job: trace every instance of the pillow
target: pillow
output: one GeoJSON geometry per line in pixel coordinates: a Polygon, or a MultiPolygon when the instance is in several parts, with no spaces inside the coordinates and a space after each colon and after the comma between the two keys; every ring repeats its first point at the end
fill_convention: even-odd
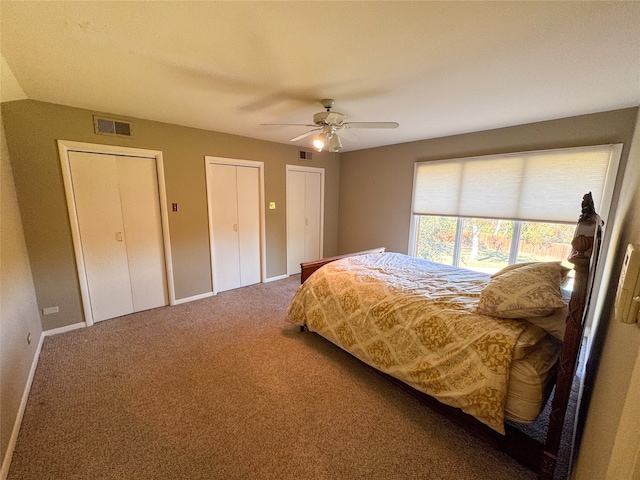
{"type": "Polygon", "coordinates": [[[525,266],[534,265],[541,263],[550,263],[560,265],[561,271],[561,283],[565,283],[567,280],[567,278],[572,269],[567,267],[563,266],[560,261],[555,261],[553,262],[532,262],[516,263],[508,266],[491,275],[491,278],[499,276],[509,271],[520,268],[525,266]]]}
{"type": "Polygon", "coordinates": [[[504,318],[522,318],[551,315],[555,310],[567,306],[563,300],[560,286],[562,278],[563,268],[559,262],[538,262],[509,269],[493,275],[481,293],[477,309],[478,313],[504,318]]]}
{"type": "Polygon", "coordinates": [[[527,327],[519,336],[515,345],[513,353],[513,361],[518,360],[524,357],[537,347],[539,343],[547,334],[542,328],[533,324],[527,324],[527,327]]]}
{"type": "Polygon", "coordinates": [[[527,317],[527,321],[544,330],[559,340],[563,341],[566,327],[566,321],[568,314],[568,307],[558,308],[552,315],[537,317],[527,317]]]}

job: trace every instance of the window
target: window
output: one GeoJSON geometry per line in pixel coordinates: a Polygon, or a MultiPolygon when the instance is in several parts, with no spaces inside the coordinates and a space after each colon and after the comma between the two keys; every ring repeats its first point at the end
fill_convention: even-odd
{"type": "Polygon", "coordinates": [[[497,219],[443,217],[422,215],[418,219],[416,250],[416,256],[441,263],[465,267],[470,269],[492,273],[512,263],[536,261],[566,261],[571,249],[574,225],[537,222],[528,222],[497,219]]]}
{"type": "Polygon", "coordinates": [[[569,253],[575,223],[580,213],[580,202],[584,193],[591,192],[598,212],[606,220],[622,146],[617,144],[507,154],[434,161],[417,162],[415,166],[412,207],[413,217],[411,228],[409,251],[419,257],[439,262],[487,271],[495,271],[509,264],[530,261],[565,260],[569,253]]]}

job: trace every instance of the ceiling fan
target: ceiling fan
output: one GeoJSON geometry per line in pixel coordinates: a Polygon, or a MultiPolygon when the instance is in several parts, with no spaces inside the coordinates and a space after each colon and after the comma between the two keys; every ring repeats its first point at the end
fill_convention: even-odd
{"type": "Polygon", "coordinates": [[[396,122],[344,122],[346,116],[342,113],[330,111],[335,102],[333,99],[322,99],[320,102],[326,111],[316,113],[313,117],[313,124],[260,124],[263,125],[275,125],[316,127],[306,132],[291,139],[290,141],[294,142],[318,132],[312,143],[315,149],[320,152],[328,143],[328,152],[337,152],[343,147],[338,132],[356,128],[396,128],[400,125],[396,122]]]}

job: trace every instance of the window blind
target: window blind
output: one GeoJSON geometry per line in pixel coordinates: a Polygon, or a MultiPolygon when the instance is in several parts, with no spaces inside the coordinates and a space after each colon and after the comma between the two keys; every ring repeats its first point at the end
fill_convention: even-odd
{"type": "MultiPolygon", "coordinates": [[[[610,167],[615,152],[619,158],[620,145],[601,145],[595,146],[463,158],[447,160],[419,162],[415,167],[413,202],[413,213],[445,216],[493,218],[564,223],[574,223],[580,213],[579,205],[584,193],[592,192],[596,209],[600,212],[606,188],[612,181],[615,170],[610,167]]],[[[618,160],[614,162],[616,170],[618,160]]]]}

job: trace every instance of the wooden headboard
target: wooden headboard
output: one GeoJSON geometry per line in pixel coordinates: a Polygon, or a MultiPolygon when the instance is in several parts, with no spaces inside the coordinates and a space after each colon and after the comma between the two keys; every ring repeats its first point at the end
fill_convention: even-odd
{"type": "Polygon", "coordinates": [[[572,242],[572,250],[568,259],[574,266],[575,276],[573,289],[569,304],[569,308],[557,377],[549,424],[540,471],[540,479],[552,479],[561,440],[561,436],[573,380],[581,348],[593,284],[598,261],[602,232],[603,222],[595,210],[592,196],[590,192],[583,197],[581,214],[577,223],[572,242]]]}

